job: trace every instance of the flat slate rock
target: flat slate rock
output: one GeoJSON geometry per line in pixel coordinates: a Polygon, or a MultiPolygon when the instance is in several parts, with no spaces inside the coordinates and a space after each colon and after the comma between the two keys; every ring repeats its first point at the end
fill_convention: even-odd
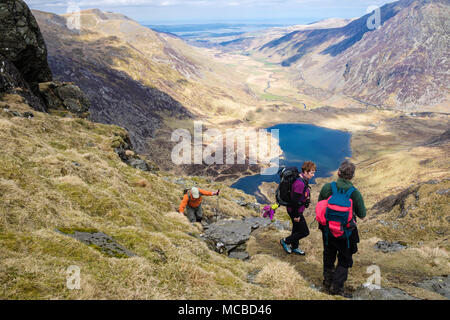
{"type": "Polygon", "coordinates": [[[205,231],[203,237],[207,242],[212,243],[212,247],[217,251],[221,253],[225,251],[229,256],[243,260],[248,259],[249,255],[242,248],[246,243],[248,241],[253,230],[260,228],[269,226],[272,222],[268,219],[260,217],[247,217],[240,220],[221,220],[204,226],[205,231]],[[241,247],[237,251],[237,247],[241,247]]]}
{"type": "Polygon", "coordinates": [[[399,251],[408,248],[408,246],[402,242],[398,241],[393,242],[383,241],[379,241],[374,245],[374,249],[379,250],[385,253],[399,251]]]}
{"type": "Polygon", "coordinates": [[[227,246],[236,246],[240,244],[244,243],[249,239],[252,229],[251,224],[246,223],[241,220],[222,220],[211,224],[208,226],[205,232],[205,236],[216,242],[220,242],[227,246]]]}
{"type": "Polygon", "coordinates": [[[231,251],[228,255],[228,257],[242,260],[246,260],[249,259],[250,256],[249,255],[246,251],[231,251]]]}
{"type": "Polygon", "coordinates": [[[58,230],[56,231],[76,239],[88,245],[92,245],[96,247],[101,251],[109,256],[114,257],[130,257],[135,256],[135,254],[116,242],[113,238],[102,232],[85,232],[75,231],[72,233],[65,233],[58,230]]]}
{"type": "Polygon", "coordinates": [[[252,231],[258,228],[263,227],[270,225],[271,221],[268,219],[257,217],[251,217],[240,220],[222,220],[211,224],[205,227],[205,236],[217,242],[221,242],[226,246],[236,246],[245,243],[249,238],[252,231]]]}
{"type": "Polygon", "coordinates": [[[421,300],[409,295],[405,292],[397,288],[386,288],[372,289],[367,287],[365,288],[360,288],[353,292],[353,300],[421,300]]]}
{"type": "Polygon", "coordinates": [[[289,221],[287,221],[273,220],[271,224],[274,227],[278,230],[291,230],[291,225],[289,221]]]}

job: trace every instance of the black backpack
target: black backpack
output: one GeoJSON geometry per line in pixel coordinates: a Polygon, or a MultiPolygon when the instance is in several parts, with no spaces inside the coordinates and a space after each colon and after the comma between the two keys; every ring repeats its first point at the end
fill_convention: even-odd
{"type": "Polygon", "coordinates": [[[297,167],[286,167],[278,170],[278,174],[280,178],[280,182],[276,191],[276,199],[277,203],[281,206],[290,206],[291,202],[291,191],[293,183],[299,178],[299,172],[297,167]]]}

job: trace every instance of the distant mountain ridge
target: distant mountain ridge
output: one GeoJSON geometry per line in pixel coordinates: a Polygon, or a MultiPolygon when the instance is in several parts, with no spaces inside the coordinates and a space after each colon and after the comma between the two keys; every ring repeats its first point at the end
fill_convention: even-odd
{"type": "Polygon", "coordinates": [[[255,107],[257,98],[242,79],[242,75],[234,72],[220,61],[214,60],[213,56],[187,44],[179,38],[169,34],[156,32],[122,15],[92,9],[80,11],[81,30],[70,30],[67,26],[67,21],[79,14],[66,14],[61,16],[40,11],[33,11],[43,34],[49,53],[48,60],[55,79],[62,81],[69,79],[78,85],[88,96],[92,103],[90,119],[97,122],[118,125],[128,130],[134,149],[138,152],[154,159],[164,169],[182,170],[199,175],[207,168],[209,175],[218,173],[203,165],[174,169],[170,151],[175,143],[171,141],[171,133],[178,128],[192,128],[192,121],[196,119],[208,122],[210,118],[216,116],[226,120],[238,113],[245,115],[245,107],[255,107]]]}
{"type": "MultiPolygon", "coordinates": [[[[344,51],[360,40],[361,40],[365,33],[371,31],[367,25],[367,20],[371,14],[368,14],[358,19],[357,19],[342,27],[295,31],[292,32],[278,39],[272,41],[262,46],[259,50],[262,51],[267,48],[275,48],[283,44],[288,43],[296,53],[289,58],[282,61],[282,66],[288,66],[297,61],[314,48],[326,43],[332,39],[339,39],[344,37],[344,39],[331,45],[321,52],[323,54],[328,54],[335,56],[344,51]]],[[[398,9],[394,2],[383,6],[381,13],[381,22],[384,23],[397,14],[398,9]]]]}
{"type": "MultiPolygon", "coordinates": [[[[221,41],[219,44],[221,50],[230,51],[241,50],[245,51],[257,48],[272,40],[277,39],[290,33],[299,31],[317,29],[336,28],[344,26],[354,19],[332,18],[322,20],[313,22],[306,24],[299,24],[288,26],[272,26],[259,31],[247,32],[230,38],[226,41],[221,41]]],[[[211,42],[207,41],[211,46],[211,42]]]]}

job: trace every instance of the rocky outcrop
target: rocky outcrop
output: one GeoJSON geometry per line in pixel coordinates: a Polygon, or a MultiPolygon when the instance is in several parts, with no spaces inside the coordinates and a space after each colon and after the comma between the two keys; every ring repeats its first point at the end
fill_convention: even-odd
{"type": "Polygon", "coordinates": [[[450,128],[443,133],[442,134],[437,136],[430,139],[424,143],[424,146],[439,146],[449,142],[450,140],[450,128]]]}
{"type": "Polygon", "coordinates": [[[430,279],[427,279],[416,284],[417,286],[430,291],[435,292],[447,298],[448,299],[450,299],[450,278],[447,274],[446,276],[442,276],[434,277],[430,279]]]}
{"type": "Polygon", "coordinates": [[[87,117],[90,104],[88,99],[78,87],[72,83],[52,82],[52,74],[47,61],[47,48],[35,18],[26,4],[21,0],[5,0],[0,5],[0,93],[9,93],[18,94],[24,98],[26,103],[38,111],[47,112],[51,109],[68,111],[80,117],[87,117]]]}
{"type": "Polygon", "coordinates": [[[48,108],[55,110],[66,110],[79,116],[85,118],[87,117],[90,104],[89,100],[79,87],[72,83],[52,82],[40,83],[39,86],[40,92],[48,108]]]}
{"type": "Polygon", "coordinates": [[[376,214],[379,214],[391,211],[395,206],[399,205],[403,217],[404,213],[406,198],[411,194],[418,198],[417,192],[420,188],[420,184],[415,186],[412,186],[397,194],[389,196],[381,200],[375,204],[372,208],[372,210],[375,210],[376,214]]]}
{"type": "Polygon", "coordinates": [[[3,0],[0,4],[0,34],[2,35],[0,39],[0,54],[13,63],[22,75],[24,80],[29,84],[34,93],[38,94],[38,82],[52,81],[52,75],[47,62],[47,51],[45,43],[36,21],[30,10],[23,0],[3,0]]]}
{"type": "Polygon", "coordinates": [[[33,93],[30,87],[14,64],[7,59],[0,53],[0,95],[3,93],[7,93],[18,94],[23,97],[26,103],[27,103],[36,110],[41,111],[45,111],[46,109],[45,105],[41,98],[33,93]]]}
{"type": "Polygon", "coordinates": [[[406,243],[399,241],[390,242],[386,241],[378,241],[374,246],[375,250],[377,250],[381,251],[385,253],[399,251],[408,248],[408,245],[407,247],[406,243]]]}
{"type": "Polygon", "coordinates": [[[4,0],[0,4],[0,93],[15,93],[20,95],[35,109],[39,111],[45,111],[46,107],[40,97],[38,83],[52,80],[52,75],[47,62],[47,51],[45,43],[36,21],[27,5],[21,0],[4,0]]]}
{"type": "Polygon", "coordinates": [[[128,134],[124,136],[117,136],[112,143],[112,147],[113,147],[115,151],[123,162],[137,169],[144,171],[148,171],[152,172],[159,171],[159,167],[152,161],[150,161],[143,159],[137,154],[132,150],[133,148],[129,135],[128,134]]]}
{"type": "Polygon", "coordinates": [[[412,194],[416,200],[419,200],[420,195],[419,195],[418,191],[421,186],[425,184],[436,184],[441,181],[435,180],[430,180],[428,181],[411,186],[397,194],[391,195],[388,196],[374,204],[371,209],[375,211],[375,214],[380,214],[390,212],[394,207],[398,205],[400,209],[400,213],[399,218],[405,217],[408,212],[408,208],[405,208],[405,204],[407,199],[412,194]]]}

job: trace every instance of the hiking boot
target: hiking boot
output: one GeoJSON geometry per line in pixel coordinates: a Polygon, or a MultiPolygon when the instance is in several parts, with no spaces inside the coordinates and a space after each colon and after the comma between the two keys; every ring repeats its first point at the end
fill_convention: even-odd
{"type": "Polygon", "coordinates": [[[292,249],[292,253],[294,253],[300,255],[305,255],[305,252],[303,251],[299,248],[294,248],[296,249],[292,249]]]}
{"type": "Polygon", "coordinates": [[[324,277],[323,282],[323,291],[329,294],[330,294],[331,290],[332,281],[334,273],[334,267],[332,268],[328,268],[324,267],[323,274],[324,277]]]}
{"type": "Polygon", "coordinates": [[[285,243],[285,239],[281,239],[280,242],[280,243],[285,251],[289,254],[291,254],[292,250],[291,250],[290,246],[289,246],[285,243]]]}
{"type": "Polygon", "coordinates": [[[329,280],[323,280],[323,291],[326,293],[331,294],[331,281],[329,280]]]}

